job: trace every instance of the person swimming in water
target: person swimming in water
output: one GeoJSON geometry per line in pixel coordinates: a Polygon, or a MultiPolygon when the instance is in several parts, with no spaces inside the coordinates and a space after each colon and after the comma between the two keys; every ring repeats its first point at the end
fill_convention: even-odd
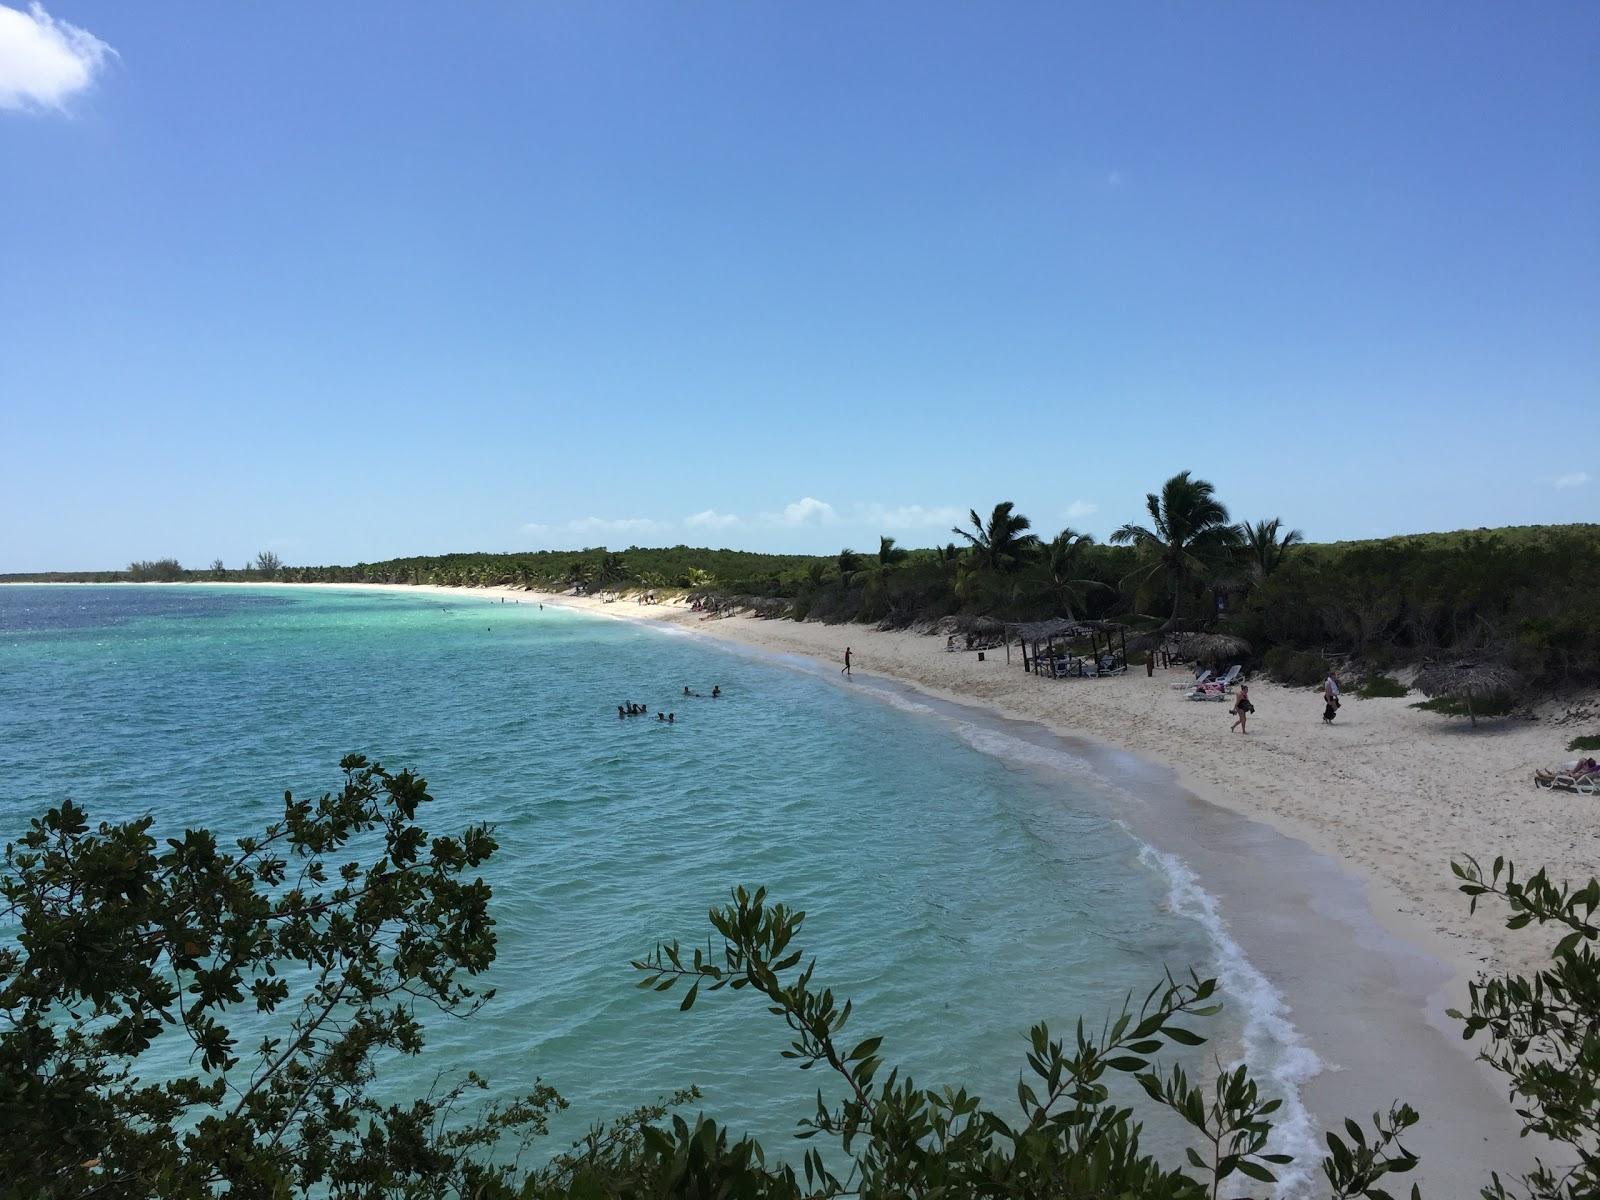
{"type": "Polygon", "coordinates": [[[714,685],[711,695],[712,698],[720,698],[721,692],[720,685],[714,685]]]}

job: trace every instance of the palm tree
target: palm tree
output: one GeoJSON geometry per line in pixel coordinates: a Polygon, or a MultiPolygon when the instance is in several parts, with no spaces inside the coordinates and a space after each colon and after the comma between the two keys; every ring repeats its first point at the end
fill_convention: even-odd
{"type": "Polygon", "coordinates": [[[880,545],[876,558],[877,565],[882,568],[890,568],[904,561],[908,556],[909,552],[905,549],[897,546],[895,538],[888,536],[880,536],[880,545]]]}
{"type": "Polygon", "coordinates": [[[841,582],[847,585],[851,582],[853,576],[860,571],[862,565],[860,555],[847,548],[840,551],[836,560],[836,565],[840,575],[841,582]]]}
{"type": "Polygon", "coordinates": [[[888,595],[889,577],[896,567],[908,557],[908,551],[897,546],[895,537],[880,536],[880,546],[876,555],[857,574],[864,580],[863,610],[869,615],[877,615],[884,606],[888,595]]]}
{"type": "Polygon", "coordinates": [[[1083,576],[1083,551],[1095,542],[1092,536],[1066,528],[1044,546],[1038,567],[1042,589],[1066,617],[1075,617],[1077,607],[1083,603],[1085,593],[1092,588],[1111,590],[1104,582],[1083,576]]]}
{"type": "Polygon", "coordinates": [[[1243,523],[1242,528],[1244,554],[1251,572],[1259,582],[1282,565],[1292,547],[1304,544],[1304,537],[1300,530],[1293,528],[1280,536],[1281,518],[1274,517],[1268,520],[1243,523]]]}
{"type": "Polygon", "coordinates": [[[1027,532],[1032,527],[1029,518],[1014,512],[1014,502],[1006,501],[995,505],[989,521],[985,524],[975,509],[970,511],[973,532],[954,526],[952,531],[970,544],[971,551],[981,564],[993,571],[1003,572],[1018,569],[1027,552],[1038,544],[1037,536],[1027,532]]]}
{"type": "Polygon", "coordinates": [[[1175,621],[1180,615],[1185,596],[1220,560],[1226,552],[1240,542],[1240,530],[1230,523],[1227,508],[1214,498],[1215,487],[1208,481],[1191,478],[1187,469],[1166,481],[1160,494],[1147,494],[1147,508],[1152,518],[1152,528],[1128,522],[1112,533],[1110,541],[1115,544],[1132,544],[1139,550],[1145,563],[1128,577],[1141,586],[1163,577],[1173,596],[1171,620],[1175,621]]]}
{"type": "Polygon", "coordinates": [[[592,564],[586,560],[579,559],[573,562],[569,567],[566,574],[566,582],[587,591],[594,578],[594,572],[592,564]]]}

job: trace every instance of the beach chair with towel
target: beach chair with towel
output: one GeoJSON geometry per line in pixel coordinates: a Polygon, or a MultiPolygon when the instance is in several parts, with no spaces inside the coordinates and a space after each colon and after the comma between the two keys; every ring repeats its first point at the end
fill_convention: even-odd
{"type": "Polygon", "coordinates": [[[1190,681],[1169,685],[1176,690],[1192,690],[1200,687],[1210,680],[1214,673],[1209,667],[1197,673],[1190,681]]]}
{"type": "Polygon", "coordinates": [[[1186,699],[1198,701],[1222,701],[1229,698],[1229,690],[1242,674],[1242,666],[1235,664],[1229,668],[1225,675],[1213,682],[1199,684],[1186,694],[1186,699]]]}

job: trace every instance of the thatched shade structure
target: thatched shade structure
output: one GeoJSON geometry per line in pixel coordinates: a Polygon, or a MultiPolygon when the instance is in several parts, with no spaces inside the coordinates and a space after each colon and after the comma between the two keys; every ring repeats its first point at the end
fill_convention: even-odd
{"type": "Polygon", "coordinates": [[[1520,676],[1510,668],[1498,663],[1460,662],[1451,664],[1435,664],[1424,669],[1415,679],[1415,686],[1430,698],[1448,697],[1464,701],[1472,726],[1476,724],[1473,702],[1474,698],[1492,698],[1518,691],[1522,682],[1520,676]]]}
{"type": "Polygon", "coordinates": [[[1213,665],[1219,664],[1224,660],[1240,661],[1252,652],[1249,643],[1243,639],[1233,635],[1217,633],[1187,635],[1183,640],[1183,646],[1189,655],[1198,661],[1213,665]]]}
{"type": "Polygon", "coordinates": [[[1158,651],[1165,639],[1159,632],[1146,632],[1134,636],[1128,639],[1127,646],[1130,653],[1142,653],[1158,651]]]}
{"type": "Polygon", "coordinates": [[[1124,627],[1103,622],[1055,619],[1044,621],[1010,623],[1005,626],[1008,646],[1013,636],[1022,644],[1023,670],[1055,676],[1065,673],[1083,676],[1126,672],[1127,652],[1124,627]],[[1069,648],[1074,643],[1090,642],[1088,663],[1079,660],[1063,665],[1056,644],[1058,640],[1069,648]]]}
{"type": "Polygon", "coordinates": [[[1000,634],[1004,632],[1005,623],[994,617],[985,615],[971,617],[966,623],[964,632],[970,632],[978,634],[1000,634]]]}

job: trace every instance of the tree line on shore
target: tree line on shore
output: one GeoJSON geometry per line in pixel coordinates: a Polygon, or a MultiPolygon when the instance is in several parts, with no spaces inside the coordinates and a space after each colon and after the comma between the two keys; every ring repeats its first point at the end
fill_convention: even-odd
{"type": "Polygon", "coordinates": [[[1114,531],[1106,545],[1068,527],[1046,537],[1009,501],[973,513],[939,546],[911,549],[884,535],[875,549],[824,556],[782,555],[683,546],[421,556],[344,566],[288,566],[269,550],[242,569],[185,570],[173,559],[133,563],[127,572],[49,576],[55,579],[199,580],[221,579],[691,592],[719,603],[746,604],[768,615],[896,628],[926,627],[944,616],[979,614],[1009,621],[1067,618],[1118,621],[1140,630],[1208,627],[1239,636],[1285,682],[1314,682],[1331,657],[1358,659],[1374,671],[1438,656],[1488,655],[1516,669],[1534,686],[1555,687],[1600,681],[1600,525],[1534,526],[1314,545],[1276,516],[1236,523],[1210,483],[1183,471],[1147,497],[1145,513],[1114,531]]]}

